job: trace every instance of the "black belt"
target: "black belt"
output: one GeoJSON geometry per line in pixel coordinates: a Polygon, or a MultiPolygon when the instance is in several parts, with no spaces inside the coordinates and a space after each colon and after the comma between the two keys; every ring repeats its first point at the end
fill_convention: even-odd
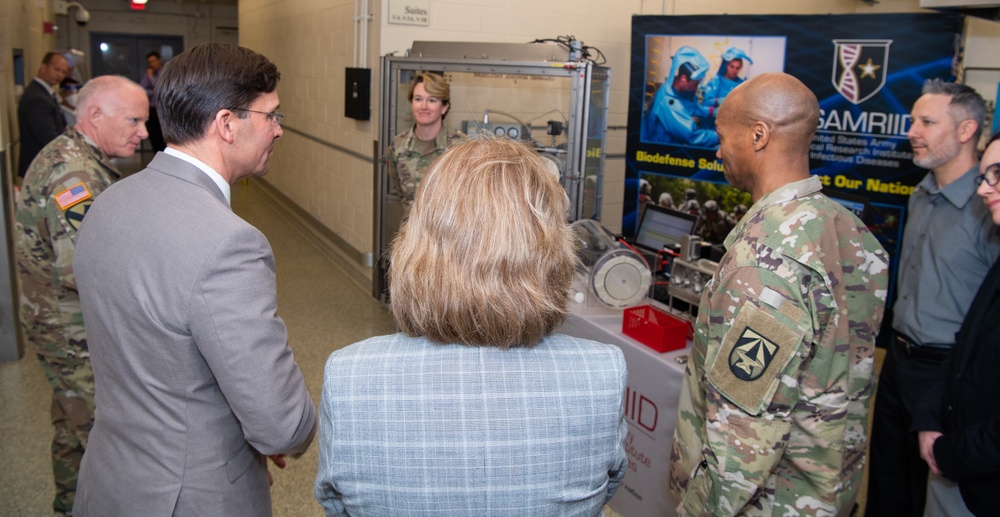
{"type": "Polygon", "coordinates": [[[895,332],[895,343],[900,346],[901,350],[909,356],[915,358],[933,361],[942,361],[948,356],[951,350],[950,347],[927,345],[919,345],[913,340],[898,332],[895,332]]]}

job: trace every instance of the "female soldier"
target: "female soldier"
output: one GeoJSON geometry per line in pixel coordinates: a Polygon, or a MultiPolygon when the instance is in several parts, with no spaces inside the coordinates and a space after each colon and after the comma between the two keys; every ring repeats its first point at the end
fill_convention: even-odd
{"type": "Polygon", "coordinates": [[[450,146],[465,139],[465,134],[444,125],[443,121],[450,107],[450,87],[443,77],[437,74],[425,72],[417,74],[410,84],[407,98],[410,102],[415,123],[411,128],[393,138],[389,148],[390,166],[389,175],[394,187],[399,193],[406,208],[412,204],[417,185],[430,164],[450,146]]]}

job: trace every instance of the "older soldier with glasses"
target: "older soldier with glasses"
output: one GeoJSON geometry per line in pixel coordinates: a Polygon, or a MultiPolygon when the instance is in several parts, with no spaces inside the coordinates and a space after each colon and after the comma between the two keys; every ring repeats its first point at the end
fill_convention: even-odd
{"type": "Polygon", "coordinates": [[[20,319],[26,340],[41,361],[42,369],[53,388],[52,421],[55,431],[52,443],[53,476],[56,485],[55,512],[69,514],[73,506],[80,464],[94,420],[94,382],[76,277],[72,266],[78,229],[95,198],[122,176],[112,159],[132,156],[147,135],[145,125],[148,114],[148,102],[141,87],[127,78],[116,76],[102,76],[90,80],[79,93],[79,121],[43,148],[27,171],[15,208],[16,262],[20,290],[20,319]]]}

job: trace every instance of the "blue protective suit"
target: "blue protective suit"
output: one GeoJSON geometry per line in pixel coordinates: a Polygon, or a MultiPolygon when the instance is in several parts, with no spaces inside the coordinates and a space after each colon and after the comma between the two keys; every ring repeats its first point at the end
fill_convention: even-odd
{"type": "Polygon", "coordinates": [[[708,70],[709,62],[694,47],[682,46],[674,55],[669,75],[657,91],[649,108],[642,120],[641,129],[641,137],[643,141],[668,144],[690,145],[709,148],[718,146],[718,135],[713,129],[699,129],[694,116],[699,115],[701,109],[694,95],[683,96],[673,90],[674,80],[680,67],[686,63],[692,71],[691,80],[701,80],[708,70]]]}
{"type": "Polygon", "coordinates": [[[722,62],[716,75],[701,85],[698,96],[701,100],[701,113],[705,116],[712,118],[716,117],[716,112],[725,97],[737,86],[746,80],[738,76],[734,81],[725,77],[726,68],[729,62],[735,59],[742,59],[750,64],[754,63],[751,58],[742,50],[736,47],[731,47],[722,54],[722,62]]]}

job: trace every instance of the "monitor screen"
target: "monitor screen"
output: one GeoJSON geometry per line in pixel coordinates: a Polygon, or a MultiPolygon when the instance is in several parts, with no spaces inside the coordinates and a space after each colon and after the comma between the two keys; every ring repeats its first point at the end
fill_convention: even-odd
{"type": "Polygon", "coordinates": [[[693,215],[653,205],[647,205],[642,216],[635,239],[635,245],[652,252],[658,252],[666,247],[671,250],[681,243],[682,237],[693,233],[698,217],[693,215]]]}

